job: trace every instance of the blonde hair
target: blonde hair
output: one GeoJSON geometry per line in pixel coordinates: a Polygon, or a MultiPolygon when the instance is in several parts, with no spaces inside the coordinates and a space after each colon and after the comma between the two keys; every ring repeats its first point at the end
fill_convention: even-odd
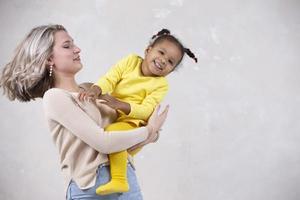
{"type": "Polygon", "coordinates": [[[0,85],[3,89],[3,94],[7,96],[11,101],[16,99],[20,101],[28,101],[33,100],[38,97],[43,97],[44,93],[50,88],[53,87],[54,81],[54,77],[49,75],[49,68],[47,61],[52,54],[54,43],[54,34],[59,31],[67,31],[62,25],[44,25],[33,28],[25,38],[18,46],[16,49],[12,59],[8,64],[6,64],[1,73],[0,80],[0,85]]]}

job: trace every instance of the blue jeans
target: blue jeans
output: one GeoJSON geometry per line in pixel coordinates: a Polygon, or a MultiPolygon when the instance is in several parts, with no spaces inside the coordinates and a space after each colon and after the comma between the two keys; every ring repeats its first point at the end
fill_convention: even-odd
{"type": "Polygon", "coordinates": [[[130,190],[128,192],[124,193],[118,193],[107,195],[100,196],[95,193],[97,187],[106,183],[110,181],[111,177],[110,176],[110,170],[109,166],[106,166],[100,165],[97,171],[97,175],[96,182],[95,186],[92,187],[88,189],[81,190],[74,181],[71,181],[67,190],[67,200],[141,200],[143,199],[138,182],[137,181],[136,175],[134,170],[130,164],[128,164],[127,167],[127,174],[128,182],[130,186],[130,190]]]}

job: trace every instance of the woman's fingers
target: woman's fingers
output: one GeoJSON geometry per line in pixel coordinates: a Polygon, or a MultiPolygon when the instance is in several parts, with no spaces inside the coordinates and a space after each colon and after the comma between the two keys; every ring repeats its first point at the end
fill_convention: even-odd
{"type": "Polygon", "coordinates": [[[160,117],[161,116],[167,115],[169,109],[169,105],[167,105],[163,111],[164,112],[160,113],[160,117]]]}
{"type": "Polygon", "coordinates": [[[144,146],[145,145],[142,141],[142,143],[137,144],[128,149],[128,151],[132,151],[138,149],[136,148],[140,148],[144,146]]]}
{"type": "Polygon", "coordinates": [[[164,122],[166,118],[169,110],[169,105],[167,105],[163,112],[160,114],[160,117],[162,117],[162,119],[164,122]]]}
{"type": "Polygon", "coordinates": [[[171,106],[167,105],[163,112],[164,113],[168,113],[169,107],[171,106]]]}
{"type": "Polygon", "coordinates": [[[161,105],[159,104],[155,107],[154,114],[157,115],[158,115],[158,113],[160,109],[161,105]]]}
{"type": "Polygon", "coordinates": [[[158,114],[161,107],[160,103],[159,105],[156,106],[154,111],[154,115],[155,113],[156,115],[166,117],[169,109],[169,105],[166,106],[162,113],[158,114]]]}
{"type": "Polygon", "coordinates": [[[157,132],[156,136],[152,141],[152,143],[154,143],[158,141],[160,134],[161,133],[157,132]]]}

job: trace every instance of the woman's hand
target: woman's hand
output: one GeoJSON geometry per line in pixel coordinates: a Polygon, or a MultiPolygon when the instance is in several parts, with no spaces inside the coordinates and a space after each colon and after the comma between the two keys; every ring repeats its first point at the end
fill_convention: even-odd
{"type": "Polygon", "coordinates": [[[140,143],[135,145],[128,149],[129,154],[130,152],[143,147],[144,146],[150,143],[156,143],[154,142],[158,141],[160,132],[157,132],[156,134],[156,138],[152,139],[153,140],[148,140],[148,139],[140,143]]]}
{"type": "MultiPolygon", "coordinates": [[[[160,105],[157,105],[155,109],[151,116],[150,117],[148,121],[148,123],[146,127],[151,130],[152,128],[152,134],[156,133],[155,134],[160,130],[166,119],[168,113],[169,107],[169,105],[167,105],[163,112],[161,114],[157,114],[159,113],[160,105]]],[[[156,138],[156,136],[154,137],[150,134],[149,133],[149,137],[156,138]]]]}
{"type": "Polygon", "coordinates": [[[146,127],[148,128],[149,132],[148,138],[144,141],[128,149],[129,152],[135,150],[135,149],[143,147],[143,146],[157,141],[159,136],[159,131],[164,123],[166,119],[168,113],[169,107],[169,105],[167,105],[163,112],[160,114],[158,114],[160,107],[160,105],[158,105],[150,117],[148,121],[148,123],[146,127]]]}

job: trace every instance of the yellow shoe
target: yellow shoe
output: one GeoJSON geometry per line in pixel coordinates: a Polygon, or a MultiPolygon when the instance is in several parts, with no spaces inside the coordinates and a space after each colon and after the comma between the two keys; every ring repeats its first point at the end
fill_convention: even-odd
{"type": "Polygon", "coordinates": [[[128,192],[129,190],[129,186],[127,182],[128,181],[115,180],[113,180],[104,185],[99,186],[96,190],[96,193],[99,195],[106,195],[114,193],[119,193],[128,192]]]}

